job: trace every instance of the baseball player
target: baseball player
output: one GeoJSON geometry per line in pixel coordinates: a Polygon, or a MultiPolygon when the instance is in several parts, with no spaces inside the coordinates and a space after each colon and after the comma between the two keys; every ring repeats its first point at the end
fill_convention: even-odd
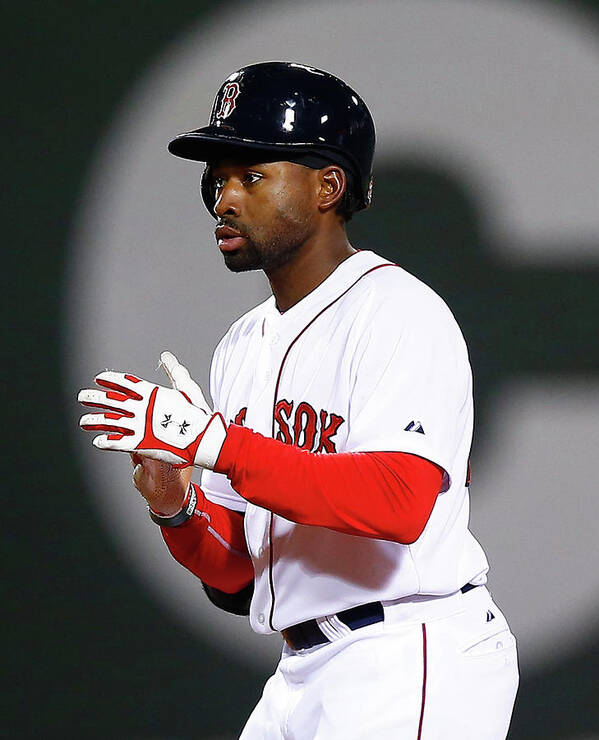
{"type": "Polygon", "coordinates": [[[231,271],[264,270],[273,295],[234,323],[214,352],[210,379],[211,405],[174,355],[164,351],[160,358],[172,388],[127,373],[106,371],[95,377],[97,388],[79,392],[80,403],[93,408],[80,419],[83,429],[102,432],[93,441],[98,449],[131,453],[135,486],[142,493],[172,555],[200,579],[209,598],[221,609],[248,616],[255,632],[283,634],[282,658],[242,733],[241,740],[290,739],[499,740],[506,737],[518,682],[515,638],[485,586],[489,564],[469,529],[468,461],[473,423],[471,368],[462,334],[444,301],[415,277],[373,252],[353,249],[346,236],[346,221],[371,203],[375,130],[369,110],[355,90],[327,72],[296,63],[269,62],[244,67],[228,77],[217,93],[208,126],[177,136],[168,146],[173,155],[206,163],[201,185],[202,198],[216,221],[216,242],[231,271]],[[200,483],[190,481],[193,468],[202,469],[200,483]]]}

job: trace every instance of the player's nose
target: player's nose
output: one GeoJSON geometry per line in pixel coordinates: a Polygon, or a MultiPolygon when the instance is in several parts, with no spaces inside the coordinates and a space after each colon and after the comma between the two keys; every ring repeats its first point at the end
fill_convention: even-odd
{"type": "Polygon", "coordinates": [[[240,185],[238,186],[233,179],[229,179],[218,192],[214,207],[214,212],[218,217],[222,217],[226,215],[233,215],[238,216],[241,212],[241,202],[242,194],[240,185]]]}

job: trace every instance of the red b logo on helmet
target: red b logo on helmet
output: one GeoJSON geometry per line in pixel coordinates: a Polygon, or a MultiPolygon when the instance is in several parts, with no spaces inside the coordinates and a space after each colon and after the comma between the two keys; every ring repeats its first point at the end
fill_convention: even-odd
{"type": "Polygon", "coordinates": [[[226,83],[223,89],[223,96],[219,110],[216,115],[217,119],[223,119],[228,117],[232,113],[235,108],[235,102],[240,92],[239,84],[235,82],[229,82],[231,83],[226,83]]]}

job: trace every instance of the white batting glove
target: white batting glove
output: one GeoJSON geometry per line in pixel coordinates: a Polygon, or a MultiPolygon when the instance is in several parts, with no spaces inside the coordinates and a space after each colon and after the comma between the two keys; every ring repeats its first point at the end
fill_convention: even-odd
{"type": "Polygon", "coordinates": [[[187,370],[171,352],[162,352],[161,362],[175,389],[170,389],[121,372],[105,371],[96,376],[95,383],[102,388],[81,390],[77,400],[84,405],[102,409],[101,413],[85,414],[80,420],[80,427],[85,430],[105,432],[93,439],[93,444],[99,449],[138,454],[175,465],[213,468],[225,440],[227,428],[223,418],[219,413],[214,414],[205,400],[199,387],[191,378],[187,370]]]}

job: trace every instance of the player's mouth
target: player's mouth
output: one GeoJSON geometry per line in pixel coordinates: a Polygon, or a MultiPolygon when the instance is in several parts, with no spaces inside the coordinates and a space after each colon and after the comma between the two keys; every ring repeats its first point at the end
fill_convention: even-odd
{"type": "Polygon", "coordinates": [[[221,251],[234,251],[243,245],[246,240],[246,237],[242,236],[240,232],[228,226],[219,226],[215,231],[215,235],[217,240],[217,244],[221,251]]]}

